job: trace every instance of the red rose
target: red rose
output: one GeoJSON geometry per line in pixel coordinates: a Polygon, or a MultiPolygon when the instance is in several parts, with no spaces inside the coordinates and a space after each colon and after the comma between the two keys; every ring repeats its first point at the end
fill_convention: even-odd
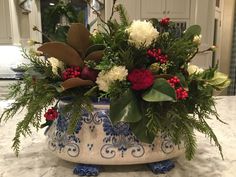
{"type": "Polygon", "coordinates": [[[165,26],[165,25],[169,25],[170,19],[171,18],[162,18],[160,21],[161,24],[165,26]]]}
{"type": "Polygon", "coordinates": [[[55,120],[58,116],[58,113],[56,109],[55,108],[51,108],[50,109],[49,108],[45,114],[44,113],[44,117],[45,117],[47,121],[51,121],[55,120]]]}
{"type": "Polygon", "coordinates": [[[131,83],[132,84],[131,88],[134,90],[143,90],[148,88],[152,86],[154,82],[154,78],[151,72],[151,71],[144,69],[135,69],[131,71],[128,75],[128,79],[131,83]]]}

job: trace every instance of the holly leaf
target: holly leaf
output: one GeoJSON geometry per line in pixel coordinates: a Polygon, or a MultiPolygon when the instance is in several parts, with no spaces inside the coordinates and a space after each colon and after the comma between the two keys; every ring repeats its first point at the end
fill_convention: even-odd
{"type": "Polygon", "coordinates": [[[137,100],[137,99],[134,94],[129,88],[119,99],[111,101],[110,110],[110,114],[111,120],[113,124],[119,122],[119,121],[128,122],[137,122],[141,120],[142,118],[141,112],[138,105],[137,100]]]}
{"type": "Polygon", "coordinates": [[[185,76],[181,73],[177,73],[175,74],[180,80],[180,82],[181,86],[186,88],[188,86],[186,82],[185,76]]]}
{"type": "Polygon", "coordinates": [[[201,33],[201,27],[198,25],[193,25],[189,27],[185,32],[183,36],[185,38],[191,40],[195,37],[194,36],[202,34],[201,33]]]}
{"type": "Polygon", "coordinates": [[[170,101],[176,101],[176,94],[174,88],[170,86],[171,85],[167,82],[168,81],[162,78],[158,78],[160,79],[156,79],[152,87],[148,90],[142,95],[143,100],[147,101],[148,102],[153,102],[170,101]]]}

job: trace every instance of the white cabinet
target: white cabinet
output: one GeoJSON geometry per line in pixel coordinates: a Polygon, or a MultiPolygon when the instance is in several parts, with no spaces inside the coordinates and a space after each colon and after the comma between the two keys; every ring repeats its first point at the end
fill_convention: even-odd
{"type": "Polygon", "coordinates": [[[188,19],[190,14],[190,0],[141,0],[141,18],[162,18],[165,16],[167,16],[173,19],[188,19]]]}
{"type": "Polygon", "coordinates": [[[19,45],[20,39],[20,34],[19,21],[18,16],[17,5],[16,1],[10,0],[0,0],[0,40],[0,44],[10,44],[19,45]]]}
{"type": "Polygon", "coordinates": [[[189,18],[190,10],[190,0],[166,0],[166,15],[171,18],[173,19],[174,18],[185,19],[189,18]]]}
{"type": "Polygon", "coordinates": [[[0,24],[1,22],[0,29],[0,44],[6,44],[11,43],[12,39],[11,29],[9,21],[10,21],[10,16],[9,1],[4,0],[0,0],[0,24]]]}
{"type": "Polygon", "coordinates": [[[162,18],[166,13],[166,0],[141,0],[141,18],[162,18]]]}

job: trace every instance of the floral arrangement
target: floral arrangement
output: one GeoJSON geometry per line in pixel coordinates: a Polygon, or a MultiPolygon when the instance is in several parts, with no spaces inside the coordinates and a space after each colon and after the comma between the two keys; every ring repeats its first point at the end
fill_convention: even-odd
{"type": "Polygon", "coordinates": [[[222,148],[207,121],[212,115],[222,122],[215,109],[215,101],[213,95],[213,90],[222,90],[228,86],[230,82],[227,76],[217,71],[217,66],[204,70],[190,63],[199,52],[214,52],[214,45],[203,51],[198,51],[201,40],[201,29],[198,25],[190,26],[184,33],[180,33],[168,17],[160,20],[152,19],[145,21],[138,20],[130,22],[127,17],[124,9],[120,4],[113,8],[120,14],[120,22],[111,18],[102,25],[102,29],[91,34],[83,24],[71,24],[67,37],[67,43],[53,41],[40,45],[35,52],[23,50],[24,57],[29,59],[30,63],[25,65],[25,74],[23,80],[11,86],[9,97],[16,100],[3,114],[1,120],[7,120],[15,115],[19,110],[26,108],[27,112],[22,120],[18,123],[12,147],[18,155],[20,146],[20,136],[30,135],[32,126],[37,129],[51,125],[58,116],[57,104],[62,99],[69,96],[71,101],[64,111],[70,111],[72,115],[68,129],[68,134],[73,134],[83,108],[92,111],[92,98],[105,98],[110,100],[110,117],[113,124],[122,121],[128,123],[135,136],[142,142],[151,143],[158,134],[163,133],[170,137],[176,145],[184,142],[187,159],[192,159],[196,149],[196,141],[195,130],[204,134],[214,141],[222,156],[222,148]],[[41,125],[41,119],[44,114],[45,122],[41,125]]]}

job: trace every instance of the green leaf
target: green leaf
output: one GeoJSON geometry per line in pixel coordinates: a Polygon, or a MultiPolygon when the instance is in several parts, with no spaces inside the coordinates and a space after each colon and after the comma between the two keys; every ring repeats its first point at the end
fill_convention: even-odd
{"type": "Polygon", "coordinates": [[[145,101],[152,102],[170,101],[174,101],[176,100],[176,96],[174,88],[172,88],[168,82],[164,79],[162,78],[158,78],[160,79],[156,79],[152,87],[143,94],[143,96],[142,96],[145,101]]]}
{"type": "Polygon", "coordinates": [[[184,34],[184,36],[183,37],[187,39],[193,39],[194,37],[194,36],[202,34],[201,33],[201,27],[198,25],[193,25],[189,27],[184,34]]]}
{"type": "Polygon", "coordinates": [[[139,141],[140,140],[142,142],[151,144],[153,141],[155,137],[155,135],[149,131],[146,125],[148,123],[148,119],[146,118],[136,123],[130,123],[130,127],[132,131],[139,141]]]}
{"type": "Polygon", "coordinates": [[[36,71],[35,71],[33,67],[31,67],[27,69],[26,74],[28,74],[36,79],[45,79],[46,77],[46,76],[36,71]]]}
{"type": "Polygon", "coordinates": [[[180,79],[180,83],[182,87],[187,87],[188,86],[186,82],[185,76],[181,73],[176,73],[175,75],[180,79]]]}
{"type": "Polygon", "coordinates": [[[87,91],[84,95],[85,96],[93,96],[97,94],[98,90],[98,86],[95,86],[93,87],[87,91]]]}
{"type": "Polygon", "coordinates": [[[137,101],[135,96],[133,92],[129,89],[117,100],[112,100],[110,110],[111,121],[114,123],[119,122],[117,121],[132,122],[137,122],[141,120],[142,118],[142,117],[137,101]]]}

